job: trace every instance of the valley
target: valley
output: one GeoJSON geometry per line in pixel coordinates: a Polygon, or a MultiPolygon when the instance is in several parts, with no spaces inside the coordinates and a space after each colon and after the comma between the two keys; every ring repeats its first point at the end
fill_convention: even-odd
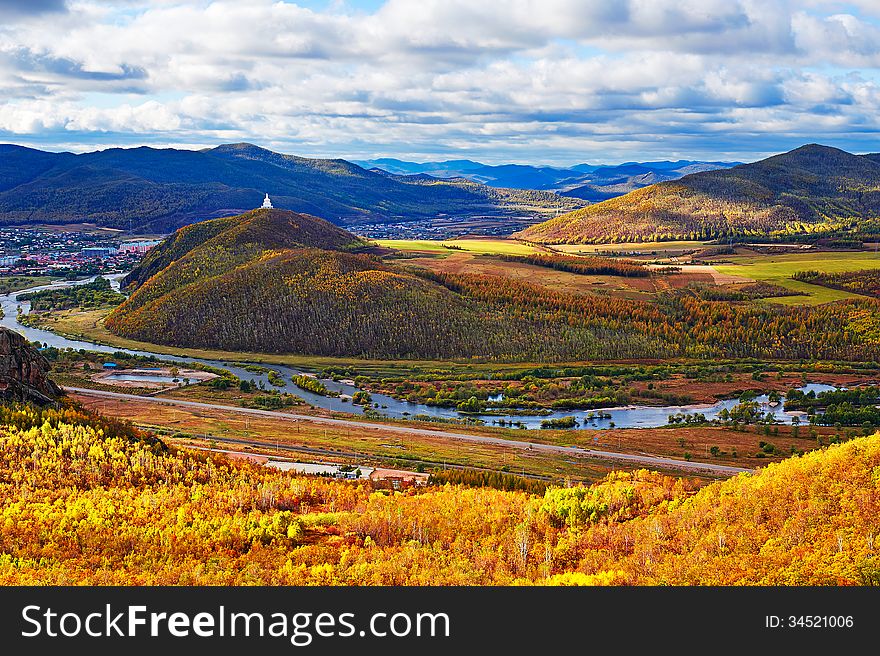
{"type": "MultiPolygon", "coordinates": [[[[148,251],[129,273],[72,281],[31,277],[12,279],[0,297],[1,323],[36,343],[66,395],[55,431],[85,435],[78,424],[101,426],[101,435],[139,435],[132,444],[161,444],[170,456],[147,456],[135,446],[130,457],[157,467],[226,467],[232,481],[307,481],[317,489],[307,509],[285,519],[285,538],[260,528],[260,549],[278,549],[332,567],[339,582],[365,582],[365,566],[348,571],[344,563],[362,548],[355,542],[339,551],[339,529],[371,536],[362,514],[380,496],[401,512],[409,499],[432,500],[425,516],[435,523],[446,504],[470,517],[474,494],[491,495],[491,505],[536,515],[542,528],[529,528],[555,555],[543,566],[533,556],[498,559],[491,574],[428,564],[434,575],[472,583],[572,582],[574,562],[564,543],[578,540],[578,570],[605,577],[588,583],[693,581],[687,569],[668,552],[659,566],[645,569],[625,556],[596,561],[599,532],[649,545],[640,522],[674,521],[677,541],[687,544],[695,517],[677,514],[689,503],[709,522],[721,486],[747,487],[753,479],[797,487],[804,476],[834,477],[829,468],[857,471],[880,423],[880,307],[875,288],[880,259],[871,243],[761,243],[704,239],[583,244],[552,244],[481,235],[444,239],[371,239],[315,217],[285,210],[262,209],[185,226],[148,251]],[[615,520],[604,519],[605,500],[611,499],[615,520]],[[369,488],[369,500],[342,502],[369,488]],[[311,474],[277,471],[305,467],[311,474]]],[[[182,577],[154,564],[148,574],[128,567],[66,574],[88,582],[135,575],[154,582],[237,581],[238,564],[227,564],[228,571],[182,577]]],[[[868,558],[859,547],[846,565],[804,572],[799,564],[784,565],[796,580],[828,582],[829,572],[858,583],[868,558]]],[[[737,576],[715,578],[700,570],[699,581],[776,581],[777,573],[743,546],[752,564],[737,576]]],[[[317,582],[297,569],[253,569],[258,581],[317,582]]],[[[382,570],[400,566],[399,547],[390,541],[381,553],[382,570]]],[[[369,575],[374,582],[413,582],[421,579],[398,571],[391,580],[377,570],[369,575]]],[[[504,528],[495,520],[491,531],[474,543],[492,543],[504,528]]],[[[237,563],[258,556],[239,540],[237,563]]],[[[75,452],[64,452],[65,468],[80,469],[75,452]]],[[[48,581],[46,568],[33,567],[26,576],[48,581]]],[[[0,421],[25,421],[27,409],[0,421]]]]}
{"type": "MultiPolygon", "coordinates": [[[[277,447],[336,452],[341,463],[438,468],[438,464],[562,480],[595,480],[615,468],[648,464],[691,476],[712,476],[712,467],[753,468],[828,444],[858,437],[865,427],[793,426],[780,405],[764,409],[760,415],[733,424],[717,419],[720,408],[730,410],[761,394],[782,394],[807,384],[826,389],[874,384],[878,379],[876,368],[852,361],[849,365],[722,358],[709,364],[694,356],[571,359],[555,362],[487,357],[432,359],[357,357],[300,353],[269,353],[167,345],[115,335],[104,324],[114,307],[55,306],[25,316],[26,330],[44,329],[103,346],[103,350],[126,349],[178,359],[198,358],[235,379],[227,390],[206,382],[162,391],[119,388],[77,369],[89,361],[93,370],[103,366],[100,356],[56,355],[56,377],[81,401],[187,444],[235,440],[257,453],[271,453],[272,435],[277,447]],[[341,387],[331,379],[356,381],[356,387],[341,386],[343,397],[319,397],[296,386],[289,377],[300,371],[311,372],[333,389],[341,387]],[[590,457],[522,451],[523,428],[528,428],[528,442],[609,454],[590,457]],[[270,409],[242,431],[236,416],[243,407],[270,409]],[[378,431],[374,439],[364,424],[329,428],[321,421],[346,419],[361,416],[378,431]],[[492,444],[458,444],[448,433],[488,437],[492,444]],[[161,398],[207,406],[156,408],[161,398]],[[239,390],[238,377],[265,385],[264,389],[239,390]],[[369,401],[356,406],[350,399],[360,389],[369,401]],[[143,399],[106,396],[110,393],[149,394],[143,399]],[[298,427],[294,444],[288,423],[293,416],[298,427]],[[274,370],[279,383],[267,384],[265,372],[274,370]],[[627,463],[626,454],[648,460],[627,463]],[[650,458],[673,458],[665,466],[650,458]],[[766,411],[773,410],[774,420],[766,424],[766,411]]],[[[778,291],[792,293],[790,276],[802,267],[829,271],[862,270],[880,264],[868,250],[844,261],[833,251],[767,253],[741,245],[723,254],[714,254],[712,245],[704,242],[652,243],[582,247],[534,246],[510,240],[459,239],[443,241],[380,241],[368,257],[400,268],[421,281],[453,276],[520,283],[545,294],[562,307],[583,297],[649,306],[668,303],[670,295],[737,298],[742,311],[774,317],[791,311],[785,305],[824,308],[826,287],[804,283],[810,295],[772,296],[778,291]],[[758,280],[769,290],[750,300],[744,293],[758,280]],[[583,273],[599,265],[618,275],[583,273]]],[[[261,260],[262,230],[237,222],[234,229],[252,245],[233,252],[261,260]]],[[[170,241],[176,267],[185,266],[188,241],[203,247],[205,236],[170,241]]],[[[145,271],[167,269],[159,249],[142,263],[145,271]]],[[[339,244],[355,244],[355,250],[370,247],[338,232],[339,244]]],[[[144,280],[151,275],[134,272],[126,280],[144,280]]],[[[270,239],[290,239],[274,228],[270,239]]],[[[210,234],[225,235],[223,224],[210,234]]]]}
{"type": "Polygon", "coordinates": [[[90,656],[146,651],[363,654],[538,653],[584,643],[590,629],[625,653],[655,652],[673,636],[693,648],[851,653],[872,642],[872,593],[880,576],[880,0],[695,1],[223,0],[0,0],[0,607],[0,642],[10,654],[41,654],[85,646],[90,656]]]}

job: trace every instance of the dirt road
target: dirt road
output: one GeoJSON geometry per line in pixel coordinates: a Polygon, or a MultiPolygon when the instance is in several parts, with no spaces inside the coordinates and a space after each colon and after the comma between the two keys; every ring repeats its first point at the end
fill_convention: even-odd
{"type": "Polygon", "coordinates": [[[688,461],[645,454],[632,454],[589,449],[578,447],[546,444],[449,431],[441,429],[370,423],[362,421],[305,415],[157,397],[147,397],[123,393],[72,387],[64,387],[66,391],[78,395],[162,404],[197,409],[216,410],[288,421],[302,421],[382,433],[418,435],[494,445],[508,448],[562,454],[618,462],[650,468],[684,471],[719,476],[732,476],[753,470],[718,464],[688,461]]]}

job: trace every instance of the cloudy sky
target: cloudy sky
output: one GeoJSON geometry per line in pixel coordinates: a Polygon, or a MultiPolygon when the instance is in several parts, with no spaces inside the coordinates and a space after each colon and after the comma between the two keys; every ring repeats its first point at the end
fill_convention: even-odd
{"type": "Polygon", "coordinates": [[[48,149],[80,151],[119,145],[200,147],[242,140],[304,156],[340,156],[354,159],[383,156],[417,159],[471,158],[492,163],[507,161],[560,164],[677,158],[750,160],[815,141],[857,152],[880,152],[880,0],[841,2],[826,0],[340,0],[186,2],[182,0],[0,0],[0,140],[48,149]]]}

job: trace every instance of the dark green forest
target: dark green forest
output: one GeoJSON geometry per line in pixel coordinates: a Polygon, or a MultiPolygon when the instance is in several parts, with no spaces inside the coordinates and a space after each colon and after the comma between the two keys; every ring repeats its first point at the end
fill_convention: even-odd
{"type": "Polygon", "coordinates": [[[93,222],[103,226],[146,232],[166,232],[195,221],[237,214],[260,205],[265,192],[270,193],[275,206],[318,216],[340,224],[426,219],[442,214],[457,216],[522,214],[523,207],[572,210],[584,206],[585,202],[542,191],[497,189],[465,180],[408,179],[365,170],[345,160],[310,159],[277,153],[249,144],[228,144],[201,151],[147,148],[115,148],[83,154],[50,153],[13,145],[0,145],[0,225],[93,222]]]}
{"type": "Polygon", "coordinates": [[[73,308],[77,307],[87,309],[118,305],[126,300],[126,296],[111,289],[110,281],[102,277],[97,277],[94,281],[89,283],[57,289],[51,289],[19,295],[20,300],[30,301],[32,310],[39,311],[49,311],[73,308]]]}

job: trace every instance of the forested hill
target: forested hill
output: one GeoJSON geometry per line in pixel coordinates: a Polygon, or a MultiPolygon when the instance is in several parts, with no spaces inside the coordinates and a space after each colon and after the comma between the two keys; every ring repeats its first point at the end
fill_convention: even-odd
{"type": "Polygon", "coordinates": [[[239,214],[260,205],[265,192],[271,195],[274,206],[315,215],[341,225],[365,221],[380,222],[429,218],[443,213],[452,216],[492,215],[574,209],[586,203],[542,191],[496,189],[468,181],[408,180],[367,170],[341,159],[309,159],[276,153],[250,144],[233,144],[200,151],[150,148],[112,149],[81,154],[45,152],[13,145],[0,145],[0,225],[92,222],[105,226],[147,232],[166,232],[198,220],[239,214]]]}
{"type": "MultiPolygon", "coordinates": [[[[657,357],[679,352],[660,335],[637,334],[614,318],[608,322],[589,311],[577,319],[553,308],[542,310],[519,300],[536,298],[534,289],[504,289],[497,279],[440,280],[383,261],[360,251],[363,241],[319,218],[278,210],[260,210],[232,218],[212,220],[183,228],[155,249],[123,283],[132,295],[106,318],[105,327],[117,334],[142,341],[188,347],[271,353],[433,359],[481,357],[551,361],[633,356],[657,357]]],[[[616,309],[630,317],[635,310],[628,307],[616,309]]],[[[601,313],[609,310],[607,299],[601,299],[601,313]]]]}
{"type": "MultiPolygon", "coordinates": [[[[510,361],[564,362],[685,357],[704,358],[825,359],[872,362],[880,356],[874,333],[861,327],[877,320],[880,306],[876,300],[855,300],[806,308],[711,302],[686,294],[666,297],[662,306],[647,301],[578,294],[486,274],[440,274],[362,252],[365,242],[321,219],[282,210],[256,210],[235,218],[214,220],[183,228],[161,245],[125,281],[133,294],[104,320],[108,330],[131,339],[176,346],[254,352],[401,359],[489,358],[510,361]]],[[[611,275],[633,275],[612,265],[606,272],[611,275]]]]}
{"type": "Polygon", "coordinates": [[[213,220],[183,228],[154,250],[122,283],[134,293],[106,319],[107,328],[119,334],[151,342],[246,351],[358,355],[363,354],[440,356],[470,350],[459,335],[483,335],[484,326],[465,300],[443,287],[391,268],[371,256],[352,252],[365,245],[359,238],[319,218],[287,211],[260,209],[234,218],[213,220]]]}
{"type": "Polygon", "coordinates": [[[236,265],[245,263],[267,251],[300,248],[317,248],[349,251],[368,245],[359,237],[320,218],[277,209],[258,209],[236,216],[204,221],[183,227],[149,252],[139,265],[122,280],[123,288],[139,286],[168,266],[176,263],[178,270],[187,264],[186,256],[196,250],[191,260],[207,260],[207,269],[200,263],[199,268],[203,275],[226,270],[236,265]]]}
{"type": "Polygon", "coordinates": [[[800,234],[820,234],[877,232],[880,213],[880,155],[854,155],[838,149],[812,144],[761,161],[728,169],[696,173],[674,181],[658,183],[527,228],[516,236],[537,243],[579,243],[725,237],[729,236],[790,238],[800,234]]]}

